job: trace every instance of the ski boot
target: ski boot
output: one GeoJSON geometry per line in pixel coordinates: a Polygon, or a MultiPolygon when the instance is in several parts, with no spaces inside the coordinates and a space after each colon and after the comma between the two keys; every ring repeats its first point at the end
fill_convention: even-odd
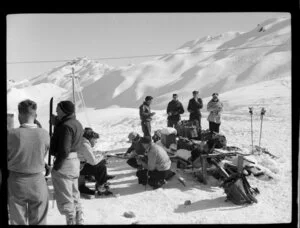
{"type": "Polygon", "coordinates": [[[75,219],[76,225],[84,225],[83,211],[79,210],[80,211],[76,211],[76,215],[75,219]]]}

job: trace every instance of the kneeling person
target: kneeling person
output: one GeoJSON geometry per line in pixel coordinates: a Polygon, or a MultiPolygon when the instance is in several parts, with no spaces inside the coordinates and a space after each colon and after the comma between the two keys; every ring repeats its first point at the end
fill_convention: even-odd
{"type": "Polygon", "coordinates": [[[156,144],[151,141],[151,138],[147,138],[145,137],[140,140],[140,142],[143,146],[145,149],[147,156],[147,163],[142,160],[143,159],[138,159],[138,163],[140,163],[144,168],[148,170],[148,184],[154,188],[154,189],[159,188],[164,184],[165,184],[167,179],[168,181],[173,175],[174,177],[175,173],[171,171],[171,161],[167,153],[163,148],[156,144]]]}
{"type": "MultiPolygon", "coordinates": [[[[96,180],[96,184],[95,188],[98,195],[112,195],[113,193],[109,191],[109,187],[107,181],[115,176],[107,175],[107,170],[105,156],[106,155],[100,154],[96,157],[94,154],[93,148],[96,143],[98,138],[99,138],[99,134],[95,132],[90,128],[85,128],[84,131],[82,142],[79,152],[79,158],[81,162],[81,166],[80,175],[90,175],[94,176],[96,180]]],[[[79,192],[87,194],[92,194],[92,195],[96,192],[92,190],[85,186],[85,181],[79,183],[79,192]]]]}
{"type": "Polygon", "coordinates": [[[141,137],[138,133],[134,132],[130,132],[128,136],[129,141],[127,141],[132,143],[131,145],[128,149],[124,155],[124,157],[128,157],[129,155],[129,159],[127,160],[127,164],[133,168],[139,168],[139,166],[137,163],[137,162],[136,158],[138,154],[144,154],[144,150],[140,145],[139,140],[140,142],[141,137]]]}

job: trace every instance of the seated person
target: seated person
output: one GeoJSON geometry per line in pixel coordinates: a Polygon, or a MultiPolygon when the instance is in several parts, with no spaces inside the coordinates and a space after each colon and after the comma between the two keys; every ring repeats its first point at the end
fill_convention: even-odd
{"type": "Polygon", "coordinates": [[[129,159],[127,160],[127,164],[132,167],[135,168],[139,168],[139,165],[137,164],[136,157],[139,154],[144,154],[144,152],[145,152],[143,148],[140,144],[139,142],[141,138],[141,137],[138,133],[134,132],[131,132],[128,136],[129,141],[127,141],[132,143],[130,147],[128,149],[124,155],[124,157],[128,157],[129,155],[129,159]]]}
{"type": "Polygon", "coordinates": [[[96,191],[98,195],[109,195],[114,194],[109,191],[109,183],[106,182],[114,177],[107,174],[107,170],[105,156],[106,155],[100,154],[95,157],[93,149],[99,137],[99,134],[95,132],[90,128],[85,128],[84,131],[82,143],[80,150],[78,152],[78,156],[81,162],[80,167],[81,165],[80,175],[90,175],[94,176],[96,181],[95,192],[85,186],[85,181],[83,180],[81,184],[79,180],[79,192],[87,194],[95,194],[96,191]]]}
{"type": "Polygon", "coordinates": [[[171,166],[171,161],[166,151],[160,146],[156,144],[151,141],[151,137],[143,137],[140,141],[140,142],[143,146],[145,149],[147,157],[147,162],[146,162],[138,156],[137,161],[137,163],[142,165],[145,170],[147,170],[149,179],[148,180],[148,184],[153,187],[153,189],[159,188],[165,184],[167,179],[168,180],[173,176],[176,174],[174,172],[170,170],[171,166]]]}

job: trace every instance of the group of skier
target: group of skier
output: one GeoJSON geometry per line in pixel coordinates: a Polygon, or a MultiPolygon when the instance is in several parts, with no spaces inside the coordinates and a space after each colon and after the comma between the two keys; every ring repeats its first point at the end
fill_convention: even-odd
{"type": "MultiPolygon", "coordinates": [[[[208,102],[207,107],[207,111],[209,111],[208,122],[209,120],[209,130],[215,132],[219,133],[219,130],[221,122],[221,113],[223,110],[223,105],[219,98],[219,93],[212,93],[212,99],[208,102]]],[[[151,112],[150,106],[152,102],[153,98],[152,96],[146,96],[145,100],[139,108],[142,129],[144,136],[151,136],[151,122],[152,118],[155,114],[155,112],[151,112]]],[[[201,98],[199,98],[199,91],[192,91],[193,96],[194,97],[190,99],[188,103],[187,109],[190,114],[189,117],[189,121],[194,122],[199,131],[201,131],[201,110],[199,110],[203,108],[203,103],[201,98]]],[[[167,109],[167,113],[168,117],[167,126],[177,128],[178,124],[181,119],[180,115],[184,113],[184,109],[182,103],[178,99],[178,95],[173,93],[173,99],[168,104],[167,109]]]]}
{"type": "MultiPolygon", "coordinates": [[[[83,209],[80,200],[80,193],[103,196],[112,195],[108,180],[115,177],[107,174],[106,159],[106,154],[93,150],[100,135],[89,128],[83,128],[82,124],[76,119],[74,104],[70,101],[62,101],[57,104],[56,111],[57,115],[50,115],[50,124],[54,125],[54,131],[51,137],[47,131],[43,129],[41,125],[37,120],[37,104],[31,100],[24,100],[18,104],[18,117],[20,124],[19,128],[8,129],[7,139],[8,151],[8,198],[9,220],[11,225],[42,225],[46,224],[49,197],[47,183],[43,172],[46,167],[51,175],[55,198],[59,212],[66,217],[67,225],[84,224],[83,209]],[[95,180],[95,190],[89,189],[85,184],[85,176],[95,180]],[[55,158],[53,168],[44,162],[48,152],[55,158]]],[[[129,135],[129,140],[132,144],[124,156],[129,158],[127,163],[137,169],[137,175],[139,183],[145,185],[149,184],[154,189],[161,187],[175,174],[171,169],[171,161],[166,151],[158,145],[152,142],[151,133],[151,120],[155,113],[151,111],[150,107],[153,97],[147,96],[144,103],[139,107],[143,136],[133,132],[129,135]]],[[[214,92],[212,100],[208,103],[207,108],[210,113],[208,118],[210,130],[218,132],[220,124],[220,114],[223,106],[218,98],[218,94],[214,92]]],[[[176,127],[184,110],[182,104],[178,100],[177,94],[173,94],[173,100],[167,105],[168,127],[176,127]]],[[[200,110],[203,106],[202,99],[198,97],[198,91],[194,91],[187,108],[190,113],[190,120],[195,122],[201,130],[201,114],[200,110]]]]}

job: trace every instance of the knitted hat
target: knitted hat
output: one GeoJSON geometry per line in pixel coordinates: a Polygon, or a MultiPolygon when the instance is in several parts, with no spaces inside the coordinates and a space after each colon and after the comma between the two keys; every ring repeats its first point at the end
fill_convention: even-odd
{"type": "Polygon", "coordinates": [[[137,132],[130,132],[128,136],[129,141],[127,142],[131,142],[135,140],[139,135],[137,132]]]}
{"type": "Polygon", "coordinates": [[[146,96],[145,99],[145,101],[148,101],[153,99],[153,97],[151,96],[146,96]]]}
{"type": "Polygon", "coordinates": [[[67,101],[62,101],[58,103],[58,105],[65,114],[69,115],[74,113],[75,112],[75,108],[74,104],[70,101],[66,100],[67,101]]]}

